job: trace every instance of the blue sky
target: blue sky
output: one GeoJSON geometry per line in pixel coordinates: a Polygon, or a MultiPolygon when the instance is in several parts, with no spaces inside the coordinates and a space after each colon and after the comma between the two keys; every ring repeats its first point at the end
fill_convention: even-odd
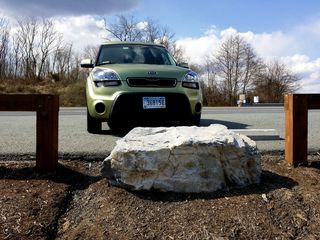
{"type": "Polygon", "coordinates": [[[255,0],[222,0],[218,1],[214,0],[182,1],[165,0],[159,1],[146,1],[139,3],[133,13],[136,13],[139,18],[143,18],[147,16],[156,19],[163,24],[168,26],[176,33],[178,37],[195,36],[200,36],[204,30],[214,25],[219,29],[224,29],[230,27],[234,28],[241,32],[252,31],[257,33],[279,31],[288,31],[293,27],[316,18],[320,18],[320,1],[314,0],[267,0],[263,1],[255,0]]]}
{"type": "Polygon", "coordinates": [[[278,59],[288,65],[293,72],[301,76],[301,92],[313,92],[320,93],[320,0],[314,0],[218,0],[177,1],[171,0],[87,0],[68,1],[64,0],[0,0],[0,17],[5,16],[13,22],[26,16],[45,17],[54,18],[56,29],[62,33],[66,42],[72,42],[75,49],[79,51],[87,45],[94,44],[98,45],[105,38],[106,34],[101,16],[106,16],[111,22],[116,14],[133,14],[139,22],[150,18],[156,20],[159,24],[168,26],[171,31],[175,33],[175,37],[179,45],[184,49],[186,58],[188,62],[202,63],[206,56],[213,54],[218,50],[219,45],[228,35],[236,33],[240,35],[253,46],[257,54],[267,61],[278,59]]]}

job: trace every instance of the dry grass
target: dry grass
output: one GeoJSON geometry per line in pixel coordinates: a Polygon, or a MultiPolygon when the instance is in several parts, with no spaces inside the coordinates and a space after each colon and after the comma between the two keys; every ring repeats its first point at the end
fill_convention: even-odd
{"type": "Polygon", "coordinates": [[[85,81],[79,81],[68,83],[57,82],[53,83],[54,82],[45,81],[39,82],[35,80],[22,80],[18,79],[16,80],[0,80],[0,94],[12,94],[16,93],[31,94],[39,93],[46,94],[54,94],[59,95],[60,99],[60,106],[69,106],[67,107],[76,106],[86,106],[85,91],[85,81]]]}

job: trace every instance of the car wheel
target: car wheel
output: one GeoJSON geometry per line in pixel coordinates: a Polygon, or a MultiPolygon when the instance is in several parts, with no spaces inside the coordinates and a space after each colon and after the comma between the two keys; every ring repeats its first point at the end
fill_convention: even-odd
{"type": "Polygon", "coordinates": [[[95,133],[100,133],[102,129],[101,120],[94,118],[90,115],[88,109],[87,112],[87,131],[90,133],[97,134],[95,133]]]}
{"type": "Polygon", "coordinates": [[[198,126],[200,125],[201,118],[201,114],[198,115],[194,116],[193,115],[192,123],[193,121],[193,125],[198,126]]]}
{"type": "Polygon", "coordinates": [[[117,119],[112,118],[108,120],[108,125],[110,129],[116,132],[120,132],[122,133],[130,131],[133,127],[134,129],[134,124],[127,121],[124,121],[117,118],[117,119]]]}
{"type": "Polygon", "coordinates": [[[189,119],[183,120],[181,121],[181,125],[186,126],[198,126],[200,125],[201,115],[199,114],[200,115],[195,115],[190,117],[189,119]]]}
{"type": "Polygon", "coordinates": [[[108,125],[111,130],[118,131],[122,130],[123,126],[123,123],[119,120],[113,119],[109,119],[108,124],[108,125]]]}

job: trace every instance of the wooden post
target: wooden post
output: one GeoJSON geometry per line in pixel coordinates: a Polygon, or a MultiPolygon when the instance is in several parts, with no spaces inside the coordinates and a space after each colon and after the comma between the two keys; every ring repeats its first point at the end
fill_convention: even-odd
{"type": "Polygon", "coordinates": [[[27,94],[0,94],[0,111],[37,111],[37,125],[36,134],[37,138],[36,153],[36,169],[41,172],[48,171],[52,171],[56,169],[58,162],[58,123],[59,101],[59,97],[55,95],[27,94]]]}
{"type": "Polygon", "coordinates": [[[301,165],[307,164],[308,143],[308,109],[320,109],[320,94],[290,94],[285,96],[284,101],[285,99],[285,158],[287,162],[295,167],[301,165]]]}
{"type": "Polygon", "coordinates": [[[301,94],[292,94],[285,96],[285,158],[287,162],[295,167],[307,163],[307,151],[308,129],[308,96],[301,94]]]}
{"type": "Polygon", "coordinates": [[[40,100],[37,111],[37,131],[36,160],[36,169],[39,171],[52,171],[57,168],[58,150],[58,118],[59,104],[59,100],[58,96],[48,95],[38,99],[40,100]]]}

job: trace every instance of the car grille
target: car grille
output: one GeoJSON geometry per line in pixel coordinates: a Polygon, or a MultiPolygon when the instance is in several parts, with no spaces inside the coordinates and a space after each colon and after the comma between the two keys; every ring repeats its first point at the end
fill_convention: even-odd
{"type": "Polygon", "coordinates": [[[128,77],[127,82],[130,87],[175,87],[177,82],[176,79],[170,78],[129,78],[128,77]]]}
{"type": "Polygon", "coordinates": [[[191,114],[191,110],[189,101],[187,97],[183,94],[175,93],[124,93],[119,95],[114,103],[112,111],[112,118],[119,119],[125,119],[130,120],[134,119],[155,120],[165,119],[170,120],[179,120],[188,118],[191,114]],[[143,109],[143,103],[142,99],[146,96],[150,97],[157,96],[161,96],[166,98],[166,109],[143,109]]]}

